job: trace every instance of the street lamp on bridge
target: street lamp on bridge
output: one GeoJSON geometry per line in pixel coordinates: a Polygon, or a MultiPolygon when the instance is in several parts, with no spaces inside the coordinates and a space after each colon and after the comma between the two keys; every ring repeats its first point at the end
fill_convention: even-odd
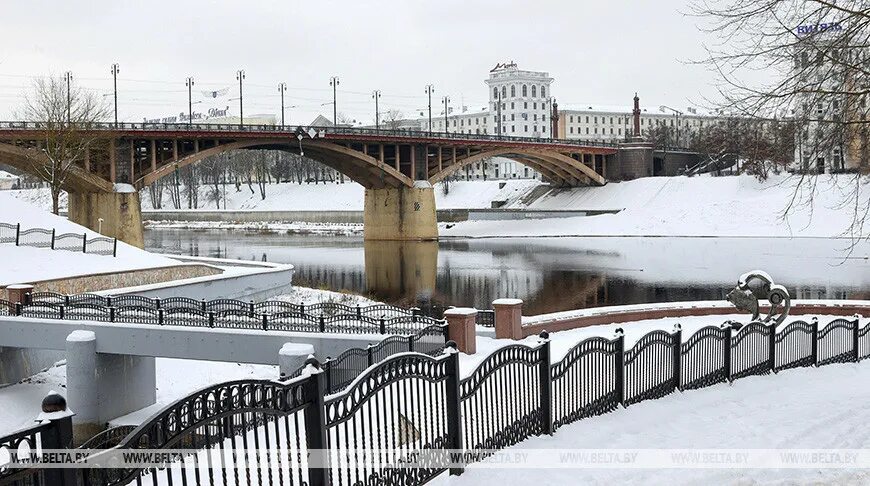
{"type": "Polygon", "coordinates": [[[432,133],[432,94],[434,91],[434,85],[428,84],[425,91],[428,96],[428,115],[429,131],[430,136],[432,133]]]}
{"type": "Polygon", "coordinates": [[[187,77],[185,85],[188,87],[189,111],[189,117],[188,121],[189,125],[192,125],[192,88],[194,85],[194,77],[187,77]]]}
{"type": "Polygon", "coordinates": [[[284,98],[284,94],[287,90],[286,83],[282,82],[278,84],[278,90],[280,94],[281,102],[281,127],[284,128],[285,124],[285,111],[284,98]]]}
{"type": "Polygon", "coordinates": [[[337,116],[337,108],[336,97],[337,87],[339,84],[339,78],[336,76],[331,76],[329,83],[333,90],[333,109],[334,113],[333,120],[333,125],[337,127],[338,123],[337,116]]]}
{"type": "Polygon", "coordinates": [[[239,92],[240,114],[240,127],[244,127],[243,116],[243,81],[245,78],[245,70],[237,70],[236,77],[239,82],[239,92]]]}
{"type": "Polygon", "coordinates": [[[118,109],[117,86],[117,75],[119,71],[119,63],[113,63],[111,67],[111,72],[113,76],[113,81],[114,103],[114,125],[117,126],[118,122],[118,109]]]}
{"type": "Polygon", "coordinates": [[[378,101],[381,96],[381,92],[380,90],[376,90],[372,92],[372,97],[375,101],[375,114],[376,130],[379,130],[379,105],[378,101]]]}
{"type": "Polygon", "coordinates": [[[65,77],[67,86],[67,123],[70,124],[71,122],[71,87],[72,75],[70,70],[65,73],[65,77]]]}
{"type": "Polygon", "coordinates": [[[445,130],[445,134],[449,133],[448,110],[449,112],[448,105],[450,101],[450,100],[449,96],[444,96],[442,100],[444,104],[444,108],[445,130]]]}
{"type": "Polygon", "coordinates": [[[666,110],[671,112],[675,115],[676,119],[676,146],[679,146],[680,142],[680,117],[684,114],[681,111],[667,106],[662,104],[659,108],[661,112],[665,112],[666,110]]]}

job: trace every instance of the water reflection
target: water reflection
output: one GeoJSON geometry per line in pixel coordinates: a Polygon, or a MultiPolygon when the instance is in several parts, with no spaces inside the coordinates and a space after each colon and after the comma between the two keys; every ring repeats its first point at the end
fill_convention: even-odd
{"type": "Polygon", "coordinates": [[[363,293],[385,301],[405,305],[443,304],[486,308],[497,297],[517,297],[525,300],[528,314],[605,305],[692,300],[721,300],[740,273],[760,267],[786,286],[795,298],[867,298],[870,285],[870,262],[866,245],[849,255],[842,250],[847,244],[836,240],[810,239],[801,240],[681,238],[572,238],[457,240],[434,242],[365,242],[359,237],[330,237],[218,231],[152,230],[146,231],[146,248],[171,253],[295,264],[294,284],[363,293]]]}

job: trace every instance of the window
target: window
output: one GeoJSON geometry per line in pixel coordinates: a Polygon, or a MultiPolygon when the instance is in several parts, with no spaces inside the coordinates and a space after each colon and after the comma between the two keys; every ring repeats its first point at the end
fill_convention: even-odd
{"type": "Polygon", "coordinates": [[[454,119],[453,122],[453,126],[456,127],[456,119],[454,119]]]}
{"type": "Polygon", "coordinates": [[[597,124],[598,122],[598,118],[596,115],[594,118],[594,123],[597,124]]]}
{"type": "MultiPolygon", "coordinates": [[[[526,102],[523,103],[523,108],[526,109],[528,108],[528,103],[526,102]]],[[[524,87],[525,89],[525,86],[524,87]]]]}
{"type": "Polygon", "coordinates": [[[536,121],[537,121],[538,116],[537,114],[533,114],[533,120],[536,121]]]}
{"type": "Polygon", "coordinates": [[[585,132],[588,136],[589,132],[589,127],[587,126],[585,130],[585,132]]]}
{"type": "Polygon", "coordinates": [[[569,133],[573,134],[574,132],[574,127],[572,126],[573,127],[569,127],[569,133]]]}
{"type": "Polygon", "coordinates": [[[528,132],[528,125],[524,125],[524,132],[528,132]]]}
{"type": "Polygon", "coordinates": [[[511,127],[511,131],[512,133],[515,132],[515,127],[513,124],[511,127]]]}
{"type": "Polygon", "coordinates": [[[516,89],[515,85],[511,85],[511,97],[516,97],[516,89]]]}
{"type": "Polygon", "coordinates": [[[502,89],[501,97],[504,98],[508,97],[507,96],[506,86],[503,86],[502,89]]]}
{"type": "Polygon", "coordinates": [[[511,102],[511,109],[515,109],[515,103],[513,102],[511,102]]]}
{"type": "Polygon", "coordinates": [[[496,99],[498,98],[498,89],[499,88],[495,87],[493,89],[493,98],[496,99]]]}
{"type": "MultiPolygon", "coordinates": [[[[545,87],[543,85],[540,90],[540,95],[542,98],[546,97],[545,91],[545,87]]],[[[533,88],[533,97],[534,95],[534,86],[533,88]]]]}
{"type": "Polygon", "coordinates": [[[612,124],[614,123],[613,118],[614,117],[610,117],[610,122],[608,123],[612,124]]]}
{"type": "Polygon", "coordinates": [[[515,114],[512,113],[511,116],[511,121],[515,121],[515,114]]]}
{"type": "Polygon", "coordinates": [[[542,116],[541,114],[541,119],[542,121],[546,121],[546,116],[544,113],[542,116]]]}
{"type": "Polygon", "coordinates": [[[594,129],[594,134],[598,134],[598,131],[596,126],[594,129]]]}
{"type": "Polygon", "coordinates": [[[569,120],[572,124],[574,122],[574,118],[572,114],[570,117],[569,115],[569,120]]]}
{"type": "MultiPolygon", "coordinates": [[[[531,89],[531,95],[534,99],[536,96],[536,86],[533,85],[531,89]]],[[[543,95],[543,88],[542,90],[542,97],[543,95]]]]}
{"type": "MultiPolygon", "coordinates": [[[[533,102],[533,109],[537,109],[537,102],[533,102]]],[[[542,104],[542,109],[543,107],[543,102],[542,104]]]]}
{"type": "Polygon", "coordinates": [[[588,114],[585,118],[585,122],[588,123],[589,123],[589,118],[588,114]]]}
{"type": "Polygon", "coordinates": [[[533,128],[533,131],[536,132],[538,131],[538,128],[536,124],[533,128]]]}
{"type": "Polygon", "coordinates": [[[527,85],[523,84],[525,85],[522,85],[522,96],[524,97],[528,96],[528,94],[527,85]]]}

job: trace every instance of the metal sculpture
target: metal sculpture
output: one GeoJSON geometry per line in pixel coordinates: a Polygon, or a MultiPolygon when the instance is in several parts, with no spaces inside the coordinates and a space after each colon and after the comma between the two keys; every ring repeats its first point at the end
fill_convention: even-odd
{"type": "Polygon", "coordinates": [[[790,297],[788,291],[782,286],[774,283],[770,275],[763,271],[757,270],[743,274],[739,277],[737,286],[726,295],[726,299],[733,304],[739,310],[752,313],[752,322],[759,321],[765,323],[774,322],[774,325],[779,325],[787,318],[790,308],[790,297]],[[764,320],[759,320],[760,314],[760,309],[758,298],[752,290],[749,284],[755,280],[762,281],[761,292],[769,302],[769,310],[764,320]]]}

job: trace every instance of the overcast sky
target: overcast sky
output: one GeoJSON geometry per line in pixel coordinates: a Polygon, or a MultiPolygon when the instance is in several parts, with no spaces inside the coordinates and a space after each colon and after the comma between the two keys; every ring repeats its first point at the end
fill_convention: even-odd
{"type": "Polygon", "coordinates": [[[714,94],[712,75],[703,68],[684,63],[703,56],[702,42],[711,40],[697,28],[698,20],[687,16],[689,0],[540,0],[338,1],[334,0],[205,2],[151,0],[146,2],[29,0],[5,2],[0,39],[0,117],[10,119],[32,77],[71,71],[79,85],[111,94],[110,64],[120,63],[119,88],[120,119],[130,121],[177,114],[187,109],[186,76],[195,76],[194,100],[204,98],[199,91],[232,88],[226,96],[198,106],[230,105],[232,113],[238,113],[236,70],[245,69],[245,114],[280,112],[277,82],[287,82],[290,123],[308,123],[319,113],[332,116],[331,95],[329,76],[339,75],[338,110],[360,121],[373,119],[372,89],[382,90],[381,111],[396,107],[410,118],[426,107],[425,84],[435,84],[434,105],[447,93],[456,107],[463,102],[472,110],[486,105],[487,92],[483,81],[496,63],[513,60],[523,69],[548,71],[555,80],[551,91],[562,106],[630,105],[635,90],[650,112],[665,104],[681,109],[714,94]]]}

